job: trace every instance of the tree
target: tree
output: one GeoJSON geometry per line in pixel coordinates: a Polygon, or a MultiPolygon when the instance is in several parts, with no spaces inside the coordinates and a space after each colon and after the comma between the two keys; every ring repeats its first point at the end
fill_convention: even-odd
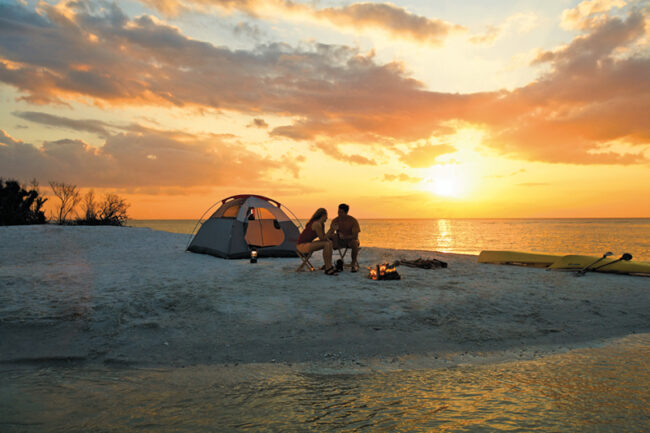
{"type": "Polygon", "coordinates": [[[94,191],[90,189],[85,195],[83,199],[83,213],[84,217],[83,221],[87,223],[96,223],[98,219],[98,205],[95,200],[94,191]]]}
{"type": "Polygon", "coordinates": [[[45,214],[41,209],[47,199],[39,197],[38,185],[34,180],[32,189],[26,191],[16,180],[10,180],[4,181],[0,177],[0,225],[42,224],[46,222],[45,214]]]}
{"type": "Polygon", "coordinates": [[[101,206],[101,209],[99,213],[99,217],[103,224],[112,225],[124,225],[127,220],[127,210],[129,206],[124,199],[120,198],[117,194],[107,193],[104,201],[101,206]]]}
{"type": "Polygon", "coordinates": [[[50,181],[49,184],[54,194],[60,201],[60,203],[57,212],[57,220],[58,224],[63,224],[66,220],[68,216],[74,209],[80,201],[80,193],[75,184],[74,185],[50,181]]]}

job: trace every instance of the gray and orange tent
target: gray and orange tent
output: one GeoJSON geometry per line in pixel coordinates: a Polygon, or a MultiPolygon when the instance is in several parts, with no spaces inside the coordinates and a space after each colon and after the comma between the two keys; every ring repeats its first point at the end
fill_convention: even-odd
{"type": "Polygon", "coordinates": [[[287,215],[284,210],[291,212],[276,201],[260,195],[245,194],[228,197],[214,204],[206,213],[220,203],[222,204],[209,218],[202,223],[200,228],[187,247],[188,251],[206,254],[229,259],[245,258],[249,257],[253,249],[257,250],[259,257],[296,257],[296,244],[299,234],[299,229],[287,215]]]}

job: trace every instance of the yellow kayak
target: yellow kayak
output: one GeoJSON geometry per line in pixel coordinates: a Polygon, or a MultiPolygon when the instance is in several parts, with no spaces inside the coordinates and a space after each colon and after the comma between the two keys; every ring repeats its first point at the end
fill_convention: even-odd
{"type": "Polygon", "coordinates": [[[531,253],[511,251],[482,251],[477,258],[479,263],[503,264],[524,266],[539,267],[545,268],[548,267],[562,257],[562,255],[558,255],[531,253]]]}
{"type": "Polygon", "coordinates": [[[601,258],[593,256],[579,255],[562,255],[544,254],[510,251],[491,251],[487,250],[481,252],[478,257],[478,263],[484,263],[514,265],[536,267],[558,270],[572,270],[577,271],[593,264],[593,272],[615,273],[650,276],[650,262],[618,260],[615,258],[601,258]]]}
{"type": "MultiPolygon", "coordinates": [[[[593,266],[595,272],[601,272],[627,274],[646,275],[650,276],[650,263],[646,262],[622,261],[616,261],[616,259],[607,258],[601,260],[593,266]]],[[[599,257],[579,255],[567,255],[562,257],[549,266],[549,269],[577,270],[582,269],[598,260],[599,257]]]]}

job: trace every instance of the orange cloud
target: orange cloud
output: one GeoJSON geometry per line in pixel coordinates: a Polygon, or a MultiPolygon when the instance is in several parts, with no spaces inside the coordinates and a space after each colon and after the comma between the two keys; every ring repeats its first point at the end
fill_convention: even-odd
{"type": "Polygon", "coordinates": [[[385,174],[383,178],[384,181],[395,182],[393,181],[408,182],[415,183],[420,182],[424,179],[422,178],[410,176],[404,173],[401,173],[397,175],[389,174],[385,174]]]}
{"type": "Polygon", "coordinates": [[[326,142],[315,142],[315,147],[321,150],[326,154],[336,159],[341,161],[345,161],[353,164],[362,165],[377,165],[377,162],[371,159],[361,155],[355,154],[349,154],[341,151],[337,145],[332,143],[326,142]]]}
{"type": "Polygon", "coordinates": [[[231,185],[239,182],[246,184],[267,178],[272,171],[291,172],[297,177],[299,173],[299,161],[285,156],[279,160],[263,157],[241,145],[216,136],[197,136],[175,131],[159,131],[143,128],[141,133],[125,132],[109,136],[101,147],[96,148],[80,140],[68,139],[46,142],[38,146],[15,139],[0,129],[0,171],[5,176],[16,178],[35,177],[42,181],[55,180],[77,184],[84,187],[149,188],[187,186],[208,186],[231,185]]]}
{"type": "Polygon", "coordinates": [[[560,49],[542,53],[534,62],[551,64],[553,70],[535,82],[516,90],[493,104],[495,116],[508,115],[507,120],[490,116],[483,119],[494,132],[489,142],[491,146],[522,158],[539,161],[591,164],[627,164],[645,162],[641,146],[636,154],[603,153],[598,150],[603,144],[620,139],[631,145],[647,145],[650,141],[650,126],[647,121],[647,114],[650,110],[650,59],[646,57],[617,57],[617,51],[637,41],[644,33],[644,19],[640,13],[632,13],[626,19],[610,18],[586,35],[577,37],[572,43],[560,49]]]}
{"type": "Polygon", "coordinates": [[[437,164],[437,158],[442,155],[455,152],[457,149],[450,145],[446,144],[435,145],[433,144],[427,144],[418,146],[409,150],[409,152],[401,156],[400,160],[409,166],[415,168],[425,168],[437,164]]]}
{"type": "Polygon", "coordinates": [[[561,16],[561,27],[568,29],[585,29],[605,20],[607,18],[606,13],[615,8],[623,8],[626,4],[626,0],[584,0],[575,7],[571,9],[565,9],[561,16]]]}
{"type": "Polygon", "coordinates": [[[463,26],[453,24],[437,19],[433,19],[413,14],[404,9],[388,3],[355,3],[350,5],[338,8],[327,8],[313,11],[314,16],[321,19],[325,19],[336,25],[359,29],[368,28],[375,28],[385,30],[393,36],[417,41],[423,43],[430,43],[439,46],[450,33],[467,31],[463,26]]]}
{"type": "MultiPolygon", "coordinates": [[[[562,48],[541,53],[534,63],[547,65],[549,71],[533,82],[512,91],[455,94],[428,91],[422,83],[410,77],[400,63],[379,64],[372,54],[364,55],[352,48],[314,43],[306,49],[276,43],[251,50],[232,50],[185,37],[178,29],[146,16],[131,20],[115,5],[95,11],[76,1],[65,8],[41,4],[37,13],[22,5],[0,5],[0,81],[19,89],[27,100],[39,103],[52,103],[80,99],[105,104],[160,104],[216,108],[246,113],[257,118],[261,115],[286,116],[288,124],[270,130],[272,135],[311,142],[330,157],[357,164],[377,164],[363,155],[348,155],[340,150],[339,143],[365,144],[377,148],[417,142],[453,132],[448,126],[453,119],[480,126],[487,132],[484,144],[512,157],[537,161],[583,164],[627,164],[647,162],[642,150],[650,141],[650,125],[645,118],[650,109],[650,62],[647,49],[637,49],[645,34],[643,13],[633,11],[625,19],[608,17],[562,48]],[[610,142],[621,142],[634,148],[631,154],[602,151],[610,142]],[[84,68],[79,68],[79,59],[84,59],[84,68]]],[[[83,121],[61,122],[68,127],[106,129],[107,141],[115,140],[114,130],[105,125],[83,121]]]]}

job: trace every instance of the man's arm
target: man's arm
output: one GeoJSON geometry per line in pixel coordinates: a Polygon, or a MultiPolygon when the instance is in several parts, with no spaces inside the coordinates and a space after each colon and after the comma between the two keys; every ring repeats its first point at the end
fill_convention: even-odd
{"type": "Polygon", "coordinates": [[[352,238],[354,239],[358,239],[358,236],[361,230],[358,222],[355,217],[354,219],[353,217],[354,224],[353,222],[352,231],[352,238]]]}

